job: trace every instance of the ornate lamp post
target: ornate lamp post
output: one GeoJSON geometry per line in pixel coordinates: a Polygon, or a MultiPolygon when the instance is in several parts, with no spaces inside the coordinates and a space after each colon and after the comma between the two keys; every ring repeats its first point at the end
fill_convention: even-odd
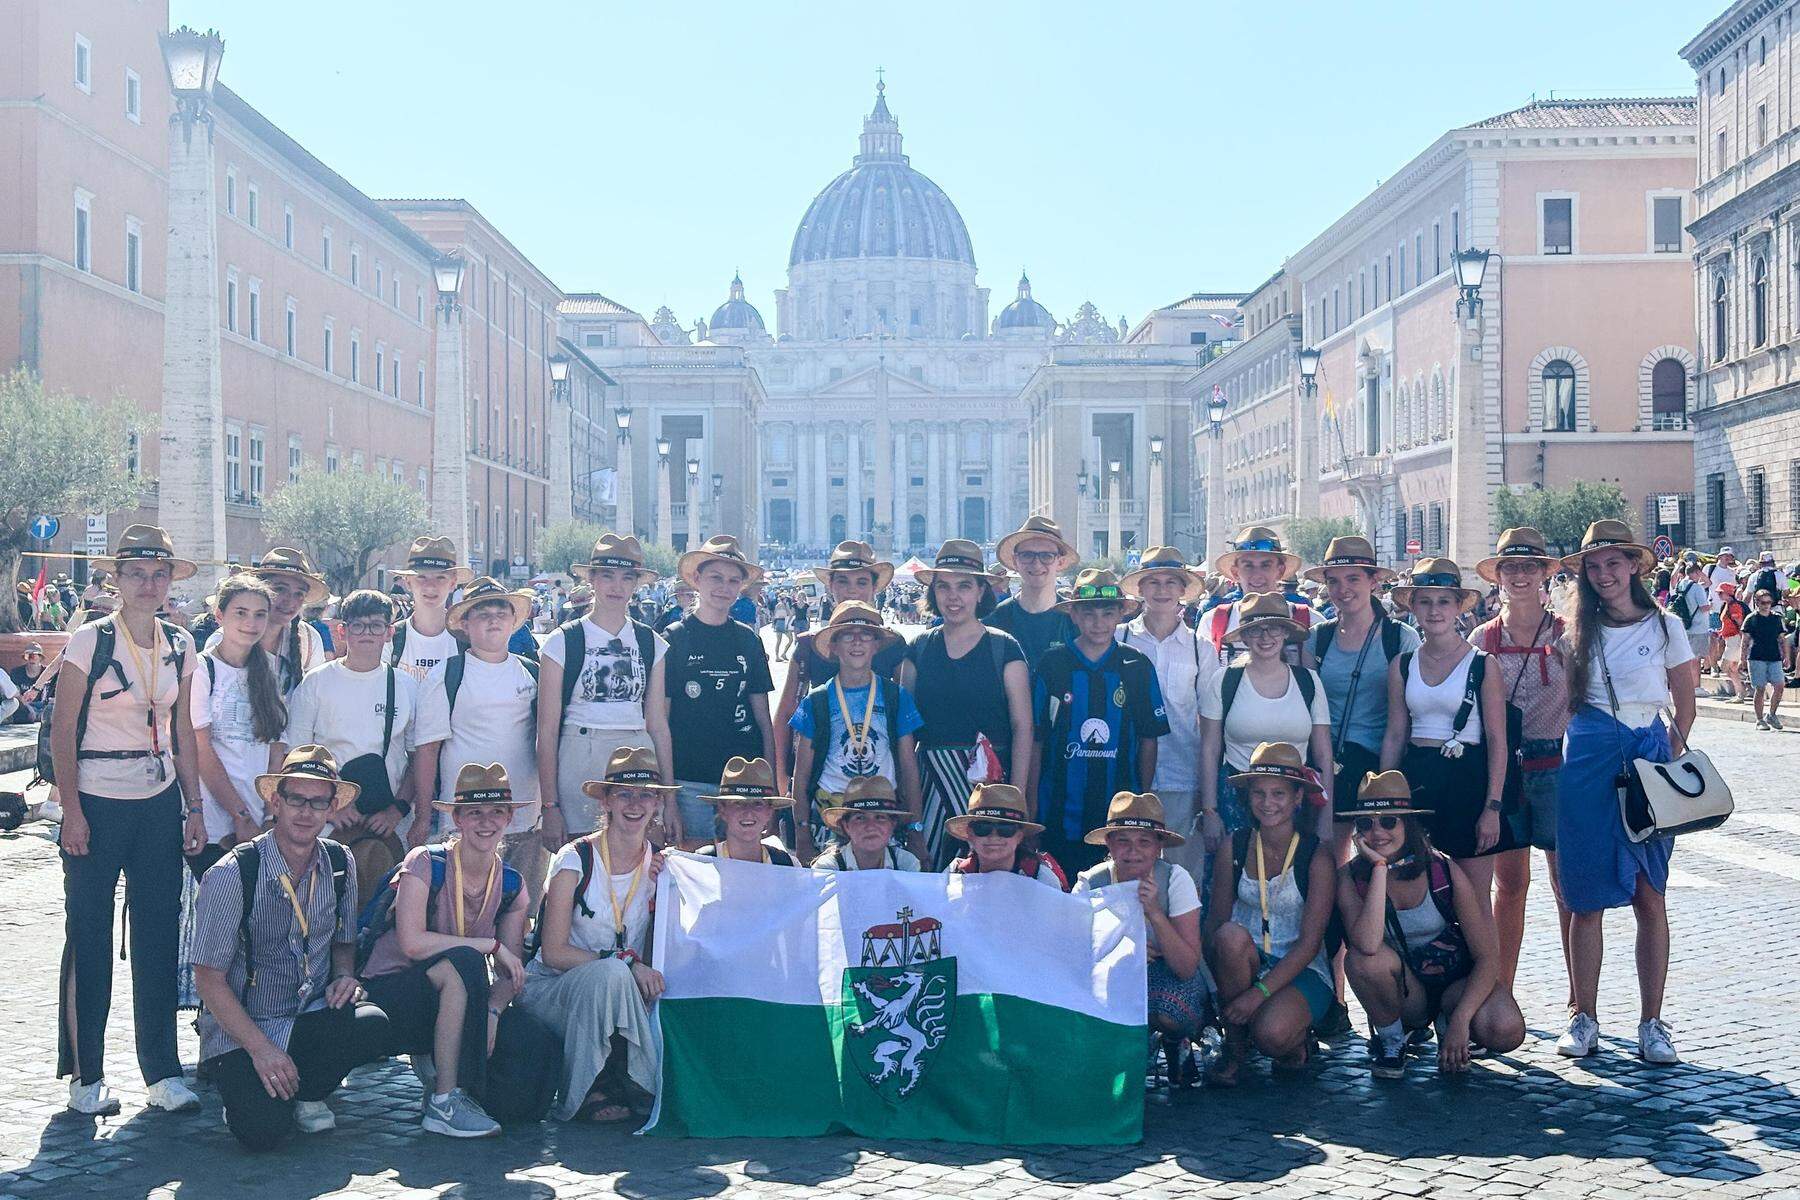
{"type": "Polygon", "coordinates": [[[1480,315],[1482,302],[1480,293],[1492,252],[1470,247],[1457,252],[1453,258],[1459,292],[1456,311],[1458,316],[1476,317],[1480,315]]]}
{"type": "Polygon", "coordinates": [[[634,488],[630,442],[631,410],[622,404],[615,409],[614,415],[617,428],[617,446],[615,458],[615,525],[619,534],[636,535],[634,515],[634,488]]]}
{"type": "Polygon", "coordinates": [[[1205,539],[1205,552],[1209,561],[1224,545],[1223,520],[1225,516],[1223,498],[1224,484],[1222,434],[1227,408],[1227,401],[1222,388],[1216,384],[1207,400],[1206,411],[1210,431],[1205,539]]]}
{"type": "Polygon", "coordinates": [[[1084,459],[1076,480],[1078,493],[1078,502],[1075,526],[1077,551],[1085,556],[1091,548],[1091,539],[1087,533],[1088,501],[1091,487],[1096,492],[1095,481],[1089,474],[1084,459]]]}
{"type": "Polygon", "coordinates": [[[673,545],[670,463],[669,459],[671,444],[667,436],[659,436],[656,441],[658,484],[656,539],[664,544],[673,545]]]}
{"type": "Polygon", "coordinates": [[[1122,463],[1117,458],[1108,462],[1108,482],[1107,495],[1108,523],[1107,527],[1108,537],[1107,553],[1109,557],[1123,558],[1122,541],[1122,518],[1120,492],[1122,463]]]}
{"type": "Polygon", "coordinates": [[[1164,467],[1164,438],[1160,435],[1152,435],[1149,439],[1149,509],[1146,539],[1149,546],[1158,546],[1164,544],[1165,500],[1163,483],[1164,467]]]}
{"type": "Polygon", "coordinates": [[[689,458],[686,462],[686,484],[684,493],[686,502],[686,516],[687,520],[686,549],[695,549],[701,544],[699,515],[700,509],[700,498],[698,488],[700,469],[699,458],[689,458]]]}
{"type": "Polygon", "coordinates": [[[720,510],[722,500],[723,480],[722,474],[714,471],[711,475],[711,497],[712,501],[711,522],[716,532],[727,532],[720,510]]]}

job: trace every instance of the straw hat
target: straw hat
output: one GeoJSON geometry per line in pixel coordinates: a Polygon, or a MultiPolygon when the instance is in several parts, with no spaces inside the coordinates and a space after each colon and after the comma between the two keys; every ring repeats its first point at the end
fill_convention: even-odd
{"type": "Polygon", "coordinates": [[[1499,584],[1499,565],[1506,561],[1541,562],[1549,573],[1560,569],[1561,559],[1548,553],[1546,539],[1540,531],[1531,527],[1516,527],[1504,530],[1497,543],[1495,555],[1481,560],[1476,567],[1477,575],[1491,583],[1499,584]]]}
{"type": "Polygon", "coordinates": [[[569,591],[567,599],[568,607],[573,608],[587,606],[593,603],[595,594],[591,586],[584,584],[578,584],[569,591]]]}
{"type": "Polygon", "coordinates": [[[497,600],[504,601],[512,608],[514,615],[513,626],[515,630],[530,618],[533,600],[529,593],[510,590],[491,577],[480,576],[467,586],[461,600],[449,608],[446,625],[453,631],[461,631],[466,617],[473,608],[482,603],[497,600]]]}
{"type": "Polygon", "coordinates": [[[307,556],[299,549],[278,546],[270,549],[247,574],[266,581],[299,579],[307,586],[307,593],[302,602],[302,607],[319,603],[328,598],[330,589],[325,579],[315,571],[307,556]]]}
{"type": "Polygon", "coordinates": [[[1084,835],[1084,842],[1091,845],[1104,845],[1108,834],[1115,831],[1149,830],[1157,834],[1165,846],[1180,846],[1186,842],[1183,836],[1167,828],[1162,802],[1154,792],[1139,793],[1121,791],[1112,796],[1105,823],[1084,835]]]}
{"type": "Polygon", "coordinates": [[[1204,579],[1191,568],[1180,551],[1172,546],[1154,546],[1145,551],[1140,560],[1138,568],[1126,574],[1120,581],[1121,587],[1129,594],[1142,598],[1140,584],[1152,574],[1172,573],[1182,578],[1186,586],[1181,599],[1181,603],[1193,603],[1205,593],[1204,579]]]}
{"type": "Polygon", "coordinates": [[[1354,807],[1338,814],[1341,819],[1362,816],[1401,815],[1422,816],[1433,815],[1434,810],[1416,807],[1411,786],[1403,773],[1397,769],[1378,772],[1367,772],[1359,786],[1354,807]]]}
{"type": "Polygon", "coordinates": [[[662,785],[658,761],[654,750],[648,747],[627,747],[616,748],[610,756],[601,780],[584,782],[581,787],[584,794],[596,799],[604,799],[610,786],[626,786],[670,792],[680,791],[679,785],[662,785]]]}
{"type": "Polygon", "coordinates": [[[165,529],[145,524],[133,524],[124,531],[112,556],[89,559],[90,567],[116,574],[119,564],[131,561],[160,561],[170,564],[173,580],[182,580],[194,576],[198,569],[195,561],[174,557],[171,539],[165,529]]]}
{"type": "Polygon", "coordinates": [[[842,804],[824,809],[821,820],[831,829],[840,830],[844,819],[856,813],[891,816],[897,820],[911,816],[909,810],[896,799],[893,784],[881,776],[860,776],[851,779],[842,795],[842,804]]]}
{"type": "Polygon", "coordinates": [[[514,809],[525,806],[531,801],[516,799],[511,789],[504,766],[498,762],[486,765],[470,763],[461,767],[457,775],[450,801],[434,801],[434,807],[450,813],[461,807],[503,805],[514,809]]]}
{"type": "MultiPolygon", "coordinates": [[[[1593,522],[1585,533],[1579,551],[1561,558],[1562,567],[1578,573],[1583,569],[1585,557],[1594,551],[1610,548],[1616,548],[1627,552],[1638,561],[1638,574],[1648,573],[1656,567],[1655,554],[1647,547],[1637,542],[1631,528],[1623,521],[1606,519],[1593,522]]],[[[1727,548],[1720,551],[1721,560],[1731,551],[1727,548]]]]}
{"type": "Polygon", "coordinates": [[[965,575],[984,582],[987,578],[985,565],[980,547],[972,541],[964,539],[948,539],[938,550],[933,567],[917,570],[916,575],[920,582],[928,588],[934,585],[939,576],[965,575]]]}
{"type": "Polygon", "coordinates": [[[295,778],[315,780],[332,784],[334,788],[332,812],[340,810],[355,800],[360,792],[359,784],[341,779],[337,761],[328,749],[319,745],[303,745],[288,751],[279,772],[260,774],[254,778],[254,787],[265,803],[272,801],[279,785],[284,779],[295,778]]]}
{"type": "Polygon", "coordinates": [[[836,639],[844,630],[852,627],[868,629],[877,635],[876,652],[902,639],[900,634],[886,628],[878,610],[871,605],[860,601],[847,601],[837,605],[828,621],[812,635],[812,646],[816,653],[827,659],[834,658],[833,646],[836,639]]]}
{"type": "Polygon", "coordinates": [[[597,568],[615,568],[635,571],[638,584],[653,582],[658,578],[656,572],[646,567],[644,554],[640,542],[635,536],[606,532],[595,542],[589,562],[570,563],[569,573],[576,578],[586,579],[591,570],[597,568]]]}
{"type": "Polygon", "coordinates": [[[968,827],[974,821],[989,821],[1019,826],[1024,833],[1042,832],[1044,826],[1033,821],[1034,806],[1030,798],[1014,785],[999,783],[977,784],[969,799],[967,812],[950,818],[946,823],[946,829],[952,836],[967,842],[969,838],[968,827]]]}
{"type": "Polygon", "coordinates": [[[396,576],[415,576],[434,573],[448,573],[458,585],[466,583],[475,575],[472,569],[462,564],[457,556],[454,544],[448,537],[421,537],[414,540],[409,548],[406,567],[391,572],[396,576]]]}
{"type": "Polygon", "coordinates": [[[1263,526],[1250,526],[1243,530],[1228,549],[1215,557],[1212,564],[1215,570],[1234,579],[1237,559],[1246,553],[1275,555],[1285,560],[1281,576],[1284,580],[1297,572],[1302,564],[1300,556],[1284,550],[1279,536],[1274,530],[1263,526]]]}
{"type": "Polygon", "coordinates": [[[1097,604],[1116,604],[1122,607],[1122,620],[1129,620],[1142,611],[1143,602],[1122,589],[1118,576],[1108,568],[1088,568],[1079,572],[1071,595],[1054,606],[1057,610],[1072,615],[1078,607],[1097,604]]]}
{"type": "Polygon", "coordinates": [[[745,585],[749,585],[763,578],[763,569],[750,561],[740,547],[736,538],[730,535],[718,534],[707,539],[700,548],[684,553],[678,561],[678,573],[685,580],[697,587],[696,581],[699,570],[709,562],[720,561],[738,566],[746,572],[745,585]]]}
{"type": "Polygon", "coordinates": [[[867,542],[847,540],[839,543],[829,556],[827,564],[813,569],[815,577],[822,583],[829,584],[831,574],[861,571],[869,571],[873,574],[875,591],[880,591],[891,582],[895,567],[893,563],[878,559],[874,550],[867,542]]]}
{"type": "Polygon", "coordinates": [[[1316,772],[1306,766],[1298,749],[1287,743],[1264,743],[1257,745],[1247,770],[1230,776],[1229,781],[1233,786],[1246,787],[1257,778],[1277,777],[1289,780],[1300,786],[1307,799],[1324,796],[1323,788],[1316,772]]]}
{"type": "Polygon", "coordinates": [[[722,773],[718,794],[699,797],[706,802],[715,805],[744,801],[764,801],[779,809],[792,807],[794,800],[780,794],[775,782],[773,770],[768,761],[760,757],[749,760],[734,755],[727,763],[722,773]]]}
{"type": "Polygon", "coordinates": [[[1258,593],[1240,599],[1235,605],[1239,623],[1224,636],[1225,642],[1242,643],[1248,628],[1273,622],[1283,629],[1288,642],[1296,642],[1305,638],[1306,630],[1293,617],[1288,601],[1279,593],[1258,593]]]}
{"type": "Polygon", "coordinates": [[[1481,601],[1481,593],[1463,585],[1461,570],[1453,560],[1435,557],[1422,559],[1414,565],[1405,582],[1390,591],[1394,605],[1407,610],[1415,593],[1422,591],[1450,592],[1458,595],[1461,611],[1468,611],[1481,601]]]}
{"type": "Polygon", "coordinates": [[[1335,537],[1329,542],[1322,563],[1303,572],[1302,577],[1315,583],[1326,584],[1325,571],[1335,567],[1362,567],[1375,575],[1378,582],[1395,578],[1396,572],[1379,564],[1373,547],[1366,537],[1358,535],[1335,537]]]}
{"type": "Polygon", "coordinates": [[[1057,567],[1059,571],[1079,560],[1079,553],[1074,545],[1064,537],[1059,525],[1047,516],[1035,515],[1027,518],[1021,528],[1001,539],[996,548],[996,559],[1015,572],[1019,569],[1014,556],[1019,545],[1028,540],[1043,539],[1056,543],[1060,556],[1057,567]]]}

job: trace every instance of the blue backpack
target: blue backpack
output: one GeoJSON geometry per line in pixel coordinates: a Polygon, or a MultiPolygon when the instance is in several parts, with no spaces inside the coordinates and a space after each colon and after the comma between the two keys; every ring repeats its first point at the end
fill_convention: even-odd
{"type": "MultiPolygon", "coordinates": [[[[360,977],[376,944],[383,935],[394,928],[397,881],[404,864],[393,867],[383,878],[359,914],[355,958],[355,974],[360,977]]],[[[427,848],[431,864],[431,878],[427,904],[428,916],[445,884],[450,846],[434,845],[427,848]]],[[[502,864],[500,912],[504,912],[523,888],[523,878],[513,867],[502,864]]]]}

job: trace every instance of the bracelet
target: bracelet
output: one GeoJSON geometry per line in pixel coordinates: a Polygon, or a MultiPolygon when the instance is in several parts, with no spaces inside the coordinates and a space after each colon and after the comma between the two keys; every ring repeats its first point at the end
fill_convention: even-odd
{"type": "Polygon", "coordinates": [[[198,805],[190,806],[185,809],[186,815],[190,817],[202,813],[202,808],[198,805]]]}
{"type": "Polygon", "coordinates": [[[628,966],[642,961],[635,951],[629,948],[625,948],[617,951],[614,956],[620,960],[626,962],[628,966]]]}
{"type": "Polygon", "coordinates": [[[1262,980],[1258,980],[1254,982],[1253,987],[1264,995],[1265,998],[1272,999],[1272,994],[1262,980]]]}
{"type": "Polygon", "coordinates": [[[488,1010],[489,1014],[497,1018],[503,1015],[504,1007],[497,1008],[489,1005],[488,1010]]]}

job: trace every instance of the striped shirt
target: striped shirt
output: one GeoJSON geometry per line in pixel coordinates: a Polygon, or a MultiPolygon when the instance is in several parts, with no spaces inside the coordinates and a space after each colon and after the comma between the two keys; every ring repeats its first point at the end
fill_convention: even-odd
{"type": "MultiPolygon", "coordinates": [[[[354,859],[346,874],[342,899],[337,898],[330,863],[322,844],[315,845],[313,861],[302,879],[294,879],[270,831],[253,840],[261,856],[250,922],[250,955],[256,971],[256,986],[245,993],[246,965],[241,933],[243,896],[242,880],[234,853],[228,853],[203,876],[196,902],[191,962],[225,972],[226,982],[261,1031],[284,1052],[297,1015],[325,1008],[324,994],[330,978],[333,945],[356,943],[358,900],[354,859]],[[281,880],[288,879],[306,912],[308,931],[305,936],[281,880]]],[[[199,1019],[200,1057],[204,1060],[241,1048],[204,1009],[199,1019]]]]}

